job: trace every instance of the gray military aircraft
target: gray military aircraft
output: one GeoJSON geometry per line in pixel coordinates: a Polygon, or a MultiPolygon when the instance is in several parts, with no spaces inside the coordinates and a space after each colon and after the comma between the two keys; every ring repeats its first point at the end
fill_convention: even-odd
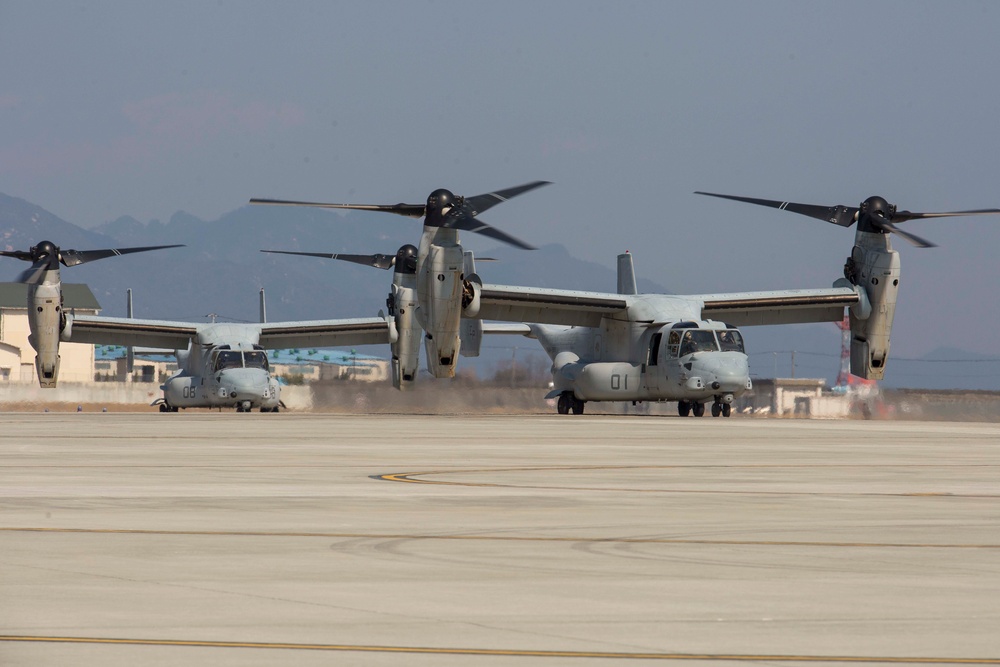
{"type": "Polygon", "coordinates": [[[558,398],[557,409],[560,414],[582,414],[587,401],[677,401],[680,416],[703,416],[709,402],[713,416],[730,416],[734,400],[752,387],[740,325],[812,322],[842,319],[844,306],[855,306],[860,300],[856,290],[844,288],[678,296],[636,293],[630,254],[619,256],[619,292],[615,294],[483,284],[480,288],[480,317],[491,320],[531,322],[520,325],[486,323],[486,333],[518,333],[539,340],[552,362],[553,389],[545,398],[558,398]]]}
{"type": "Polygon", "coordinates": [[[260,323],[199,323],[67,315],[61,340],[76,342],[136,346],[174,350],[180,369],[161,386],[163,397],[153,402],[163,412],[176,412],[182,408],[235,408],[237,412],[249,412],[257,408],[262,412],[278,412],[281,406],[280,385],[270,371],[266,349],[341,346],[393,343],[396,337],[394,322],[386,317],[267,323],[263,288],[260,293],[260,323]]]}
{"type": "Polygon", "coordinates": [[[32,262],[32,266],[23,272],[17,280],[28,285],[27,298],[27,308],[30,332],[29,342],[36,351],[36,368],[40,386],[44,388],[54,388],[57,384],[60,359],[58,353],[60,332],[66,327],[66,315],[63,310],[60,264],[69,267],[100,259],[134,253],[183,246],[173,245],[78,251],[74,250],[62,250],[51,241],[43,241],[25,251],[0,251],[0,255],[32,262]]]}
{"type": "Polygon", "coordinates": [[[729,416],[733,399],[751,387],[748,364],[738,326],[834,321],[842,320],[844,307],[849,307],[851,335],[851,373],[866,379],[884,378],[900,273],[899,254],[890,246],[889,233],[895,233],[921,248],[934,245],[898,228],[896,224],[911,219],[1000,213],[1000,208],[940,213],[901,212],[880,197],[870,197],[858,207],[829,207],[700,193],[792,211],[845,226],[858,223],[854,246],[843,273],[831,288],[677,296],[636,294],[631,257],[620,258],[619,294],[477,284],[478,275],[467,279],[478,303],[477,318],[532,324],[494,328],[494,334],[504,330],[537,338],[551,357],[554,388],[549,397],[558,397],[558,412],[581,414],[587,401],[677,401],[679,414],[701,416],[710,401],[713,416],[729,416]]]}
{"type": "Polygon", "coordinates": [[[414,314],[418,325],[424,330],[428,369],[436,378],[454,377],[457,358],[461,345],[460,329],[462,316],[475,317],[475,294],[464,288],[468,283],[464,268],[463,250],[458,238],[458,230],[475,232],[520,248],[533,249],[530,245],[485,223],[477,215],[506,200],[548,184],[544,181],[536,181],[519,186],[471,197],[457,196],[445,189],[437,189],[429,195],[425,204],[370,205],[340,204],[253,198],[251,204],[310,206],[325,208],[377,211],[424,219],[422,236],[417,250],[414,282],[417,297],[414,314]]]}
{"type": "MultiPolygon", "coordinates": [[[[82,251],[69,250],[63,251],[47,240],[26,251],[0,251],[0,255],[34,262],[19,279],[28,284],[29,341],[38,353],[36,360],[40,385],[44,388],[56,388],[58,378],[60,341],[174,350],[182,369],[162,385],[164,395],[159,409],[165,412],[190,407],[234,407],[239,411],[276,411],[280,405],[280,387],[270,374],[265,350],[269,348],[338,346],[391,343],[396,337],[394,322],[386,317],[249,324],[200,323],[77,315],[63,310],[62,288],[59,265],[72,266],[112,256],[178,246],[163,246],[82,251]]],[[[263,291],[261,297],[261,319],[265,320],[263,291]]],[[[131,316],[131,297],[128,311],[131,316]]]]}

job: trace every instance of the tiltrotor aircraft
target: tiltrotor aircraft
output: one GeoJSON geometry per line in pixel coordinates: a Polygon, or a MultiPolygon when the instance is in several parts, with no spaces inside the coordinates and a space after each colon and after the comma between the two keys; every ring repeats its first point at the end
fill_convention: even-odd
{"type": "Polygon", "coordinates": [[[265,296],[262,288],[260,294],[260,323],[199,323],[67,315],[62,337],[63,341],[168,349],[174,350],[180,369],[161,386],[163,397],[153,402],[163,412],[176,412],[181,408],[236,408],[237,412],[249,412],[257,408],[262,412],[278,412],[282,405],[278,380],[271,375],[266,350],[283,348],[343,346],[392,343],[396,336],[394,322],[386,317],[266,323],[265,296]]]}
{"type": "Polygon", "coordinates": [[[481,284],[470,285],[478,304],[477,318],[532,323],[506,330],[538,338],[551,358],[554,388],[548,397],[558,397],[558,412],[581,414],[587,401],[678,401],[679,414],[701,416],[710,402],[713,416],[729,416],[733,399],[751,387],[748,364],[738,326],[838,321],[849,307],[851,335],[851,373],[866,379],[884,378],[900,273],[899,254],[891,248],[889,234],[894,232],[919,247],[931,247],[932,243],[899,229],[896,224],[911,219],[1000,213],[1000,208],[942,213],[915,213],[898,210],[880,197],[870,197],[858,207],[828,207],[700,193],[792,211],[845,226],[858,222],[854,246],[844,268],[845,277],[835,281],[832,288],[678,296],[636,294],[630,255],[619,257],[619,294],[615,294],[481,284]]]}
{"type": "MultiPolygon", "coordinates": [[[[475,232],[520,248],[533,249],[530,245],[485,223],[476,216],[506,200],[548,184],[544,181],[536,181],[519,186],[471,197],[458,196],[445,189],[437,189],[429,195],[425,204],[370,205],[336,204],[268,199],[250,199],[251,204],[287,205],[377,211],[424,219],[422,236],[416,252],[412,283],[415,288],[416,299],[411,306],[418,326],[424,331],[428,369],[434,377],[443,378],[453,377],[458,354],[461,346],[460,334],[461,316],[475,316],[474,294],[465,289],[469,284],[465,270],[463,251],[458,238],[458,230],[475,232]]],[[[401,359],[399,378],[415,377],[415,370],[405,365],[401,359]]],[[[401,288],[403,282],[410,283],[409,277],[404,280],[396,265],[401,288]]],[[[400,342],[401,348],[409,349],[410,340],[400,342]]]]}
{"type": "MultiPolygon", "coordinates": [[[[159,408],[165,412],[190,407],[234,407],[239,411],[276,411],[280,403],[280,387],[270,374],[265,349],[288,347],[314,347],[392,343],[396,337],[394,321],[386,317],[249,324],[199,323],[79,315],[62,310],[62,290],[59,263],[69,266],[112,256],[176,246],[163,246],[83,251],[61,250],[47,240],[27,251],[0,251],[0,255],[34,262],[19,280],[28,283],[29,340],[38,353],[36,360],[40,385],[45,388],[57,387],[60,341],[175,350],[181,369],[161,386],[165,394],[159,408]]],[[[261,319],[266,320],[262,291],[261,296],[261,319]]]]}
{"type": "Polygon", "coordinates": [[[27,298],[27,309],[30,333],[29,342],[36,351],[36,368],[40,386],[44,388],[54,388],[57,384],[60,359],[58,353],[60,333],[65,329],[67,318],[63,310],[60,264],[69,267],[109,257],[181,246],[173,245],[77,251],[73,250],[62,250],[50,241],[43,241],[25,251],[0,251],[0,255],[32,262],[32,266],[23,272],[17,280],[28,285],[27,298]]]}

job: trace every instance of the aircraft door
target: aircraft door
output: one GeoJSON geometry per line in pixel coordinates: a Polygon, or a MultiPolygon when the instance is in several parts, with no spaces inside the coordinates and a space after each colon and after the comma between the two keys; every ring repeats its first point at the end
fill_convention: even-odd
{"type": "Polygon", "coordinates": [[[656,331],[650,336],[645,364],[645,382],[647,390],[654,393],[661,389],[665,384],[666,374],[665,357],[665,334],[661,331],[656,331]]]}

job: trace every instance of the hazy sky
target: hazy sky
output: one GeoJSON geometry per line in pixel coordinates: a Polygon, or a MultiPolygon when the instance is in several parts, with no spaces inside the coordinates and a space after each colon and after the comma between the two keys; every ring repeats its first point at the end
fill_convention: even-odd
{"type": "MultiPolygon", "coordinates": [[[[180,209],[210,220],[259,196],[364,203],[422,202],[437,186],[471,195],[540,178],[555,183],[486,213],[485,220],[535,244],[562,242],[576,256],[612,265],[616,252],[633,250],[639,273],[682,293],[827,286],[840,275],[854,232],[783,212],[699,197],[691,191],[704,190],[813,203],[854,205],[874,193],[915,212],[1000,206],[1000,2],[512,2],[203,2],[57,2],[0,0],[0,191],[31,201],[76,224],[90,227],[122,215],[164,219],[180,209]]],[[[917,355],[944,344],[987,353],[997,352],[1000,226],[999,216],[909,223],[906,227],[941,244],[941,248],[920,251],[898,239],[904,269],[893,354],[917,355]]],[[[415,239],[419,228],[402,218],[372,214],[372,222],[402,240],[415,239]]],[[[465,244],[479,250],[495,243],[466,235],[465,244]]]]}

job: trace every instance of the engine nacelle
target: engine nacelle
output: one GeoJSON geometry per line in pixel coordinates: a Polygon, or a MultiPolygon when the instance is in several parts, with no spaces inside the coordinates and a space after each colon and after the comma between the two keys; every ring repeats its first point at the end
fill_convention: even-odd
{"type": "Polygon", "coordinates": [[[883,379],[890,349],[890,337],[898,291],[900,275],[900,261],[898,253],[891,248],[888,234],[859,232],[855,245],[845,267],[845,276],[855,285],[864,290],[867,296],[869,308],[850,309],[851,339],[851,373],[863,378],[878,380],[883,379]],[[870,311],[867,318],[862,318],[865,309],[870,311]]]}
{"type": "Polygon", "coordinates": [[[61,290],[59,284],[30,285],[28,296],[28,316],[30,331],[29,342],[37,353],[35,362],[40,388],[53,388],[57,386],[60,359],[59,352],[60,334],[63,322],[61,290]]]}
{"type": "Polygon", "coordinates": [[[417,305],[417,297],[415,288],[393,284],[389,295],[390,311],[393,315],[396,332],[396,340],[390,344],[392,359],[391,366],[393,386],[397,388],[403,388],[412,384],[416,378],[419,367],[420,342],[422,331],[416,317],[417,305]]]}
{"type": "Polygon", "coordinates": [[[447,378],[454,377],[457,357],[460,345],[459,329],[462,307],[461,301],[463,284],[463,260],[461,247],[431,245],[426,259],[421,266],[418,279],[419,301],[418,319],[426,332],[427,369],[437,378],[447,378]]]}

